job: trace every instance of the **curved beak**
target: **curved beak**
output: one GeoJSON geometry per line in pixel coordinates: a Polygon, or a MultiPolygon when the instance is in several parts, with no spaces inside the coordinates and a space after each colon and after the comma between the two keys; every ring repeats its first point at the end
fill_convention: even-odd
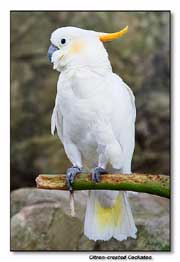
{"type": "Polygon", "coordinates": [[[113,33],[100,33],[99,38],[102,42],[106,42],[114,40],[119,38],[128,32],[128,26],[125,27],[125,28],[117,32],[113,33]]]}
{"type": "Polygon", "coordinates": [[[52,63],[52,56],[54,52],[58,50],[59,49],[55,46],[51,44],[49,47],[48,52],[48,58],[51,63],[52,63]]]}

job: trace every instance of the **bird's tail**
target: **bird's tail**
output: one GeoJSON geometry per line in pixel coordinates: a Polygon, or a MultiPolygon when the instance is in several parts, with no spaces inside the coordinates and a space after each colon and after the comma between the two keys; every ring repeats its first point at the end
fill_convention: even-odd
{"type": "Polygon", "coordinates": [[[127,197],[126,192],[112,191],[90,191],[87,206],[85,218],[84,230],[84,234],[90,239],[95,241],[98,240],[108,240],[112,237],[120,241],[127,239],[129,237],[136,238],[136,234],[137,230],[134,221],[129,203],[127,197]]]}

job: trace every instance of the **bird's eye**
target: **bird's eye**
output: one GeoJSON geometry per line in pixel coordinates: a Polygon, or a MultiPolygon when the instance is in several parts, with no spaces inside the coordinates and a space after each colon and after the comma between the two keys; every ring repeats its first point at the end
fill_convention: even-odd
{"type": "Polygon", "coordinates": [[[66,39],[64,38],[61,39],[61,44],[65,44],[66,43],[66,39]]]}

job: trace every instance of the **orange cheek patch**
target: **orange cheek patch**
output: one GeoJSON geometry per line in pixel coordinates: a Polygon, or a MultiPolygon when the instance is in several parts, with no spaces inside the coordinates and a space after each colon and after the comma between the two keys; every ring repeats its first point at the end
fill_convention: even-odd
{"type": "Polygon", "coordinates": [[[82,51],[82,50],[85,46],[84,42],[82,41],[74,41],[71,46],[70,52],[72,53],[70,54],[76,54],[82,51]]]}

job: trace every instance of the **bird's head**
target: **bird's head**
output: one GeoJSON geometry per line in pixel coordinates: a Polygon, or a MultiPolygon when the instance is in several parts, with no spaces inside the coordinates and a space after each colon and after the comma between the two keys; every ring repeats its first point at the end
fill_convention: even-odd
{"type": "Polygon", "coordinates": [[[103,33],[87,30],[82,29],[74,27],[63,27],[57,29],[52,33],[51,38],[51,44],[48,50],[48,57],[51,63],[53,63],[53,68],[60,72],[69,67],[76,67],[80,66],[93,67],[94,69],[99,68],[111,68],[110,61],[109,63],[108,55],[103,45],[103,42],[111,41],[120,37],[128,31],[128,27],[126,27],[120,31],[115,33],[103,33]]]}

